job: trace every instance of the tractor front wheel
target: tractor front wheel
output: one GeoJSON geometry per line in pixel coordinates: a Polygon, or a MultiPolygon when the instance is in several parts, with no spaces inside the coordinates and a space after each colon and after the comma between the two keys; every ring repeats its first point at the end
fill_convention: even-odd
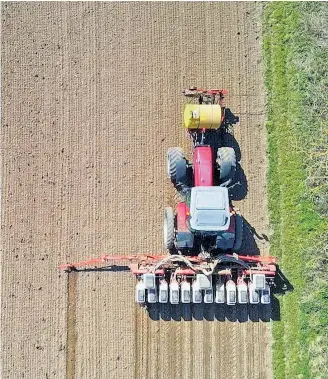
{"type": "Polygon", "coordinates": [[[234,149],[230,147],[222,147],[217,150],[217,157],[216,161],[220,175],[220,181],[229,184],[233,178],[236,170],[236,155],[234,149]]]}
{"type": "Polygon", "coordinates": [[[174,246],[174,215],[173,210],[171,207],[167,207],[166,209],[165,207],[164,218],[164,223],[163,227],[164,237],[164,245],[166,249],[172,249],[174,246]]]}
{"type": "Polygon", "coordinates": [[[167,171],[168,175],[172,182],[176,180],[177,168],[177,162],[181,160],[185,160],[185,156],[182,149],[179,147],[172,147],[174,148],[169,148],[167,154],[167,171]]]}

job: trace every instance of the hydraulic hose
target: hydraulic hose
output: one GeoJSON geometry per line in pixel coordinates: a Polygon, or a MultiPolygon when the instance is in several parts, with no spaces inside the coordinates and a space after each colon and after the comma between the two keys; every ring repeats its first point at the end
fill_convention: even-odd
{"type": "MultiPolygon", "coordinates": [[[[153,274],[160,267],[166,263],[171,262],[181,262],[185,263],[188,267],[195,271],[198,271],[199,269],[196,269],[195,267],[188,259],[181,255],[171,255],[163,259],[154,266],[152,270],[153,274]]],[[[216,259],[214,261],[209,263],[210,269],[211,270],[207,270],[203,268],[201,268],[200,270],[204,275],[208,276],[212,275],[220,260],[216,259]]]]}

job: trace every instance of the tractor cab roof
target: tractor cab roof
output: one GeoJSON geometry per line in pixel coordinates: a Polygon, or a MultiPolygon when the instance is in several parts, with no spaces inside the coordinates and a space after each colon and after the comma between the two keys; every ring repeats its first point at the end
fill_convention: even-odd
{"type": "Polygon", "coordinates": [[[193,187],[191,191],[190,216],[190,227],[197,231],[224,231],[228,229],[230,225],[230,212],[228,190],[226,187],[193,187]]]}

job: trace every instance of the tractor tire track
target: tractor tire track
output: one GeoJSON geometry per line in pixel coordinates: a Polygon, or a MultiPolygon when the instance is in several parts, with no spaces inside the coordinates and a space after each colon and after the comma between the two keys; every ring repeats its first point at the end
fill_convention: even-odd
{"type": "Polygon", "coordinates": [[[136,379],[140,379],[148,377],[148,368],[149,350],[149,346],[152,346],[149,342],[149,335],[150,333],[148,325],[148,319],[147,315],[146,310],[142,308],[137,304],[135,305],[137,314],[136,321],[137,319],[135,326],[137,331],[135,349],[136,347],[135,371],[135,375],[136,379]]]}
{"type": "MultiPolygon", "coordinates": [[[[158,341],[159,329],[159,324],[156,322],[151,320],[148,314],[146,314],[147,322],[147,331],[148,335],[147,345],[148,349],[147,356],[147,377],[157,379],[159,374],[159,365],[158,358],[160,349],[158,341]]],[[[158,304],[152,304],[154,307],[153,311],[157,314],[158,304]]]]}
{"type": "Polygon", "coordinates": [[[232,307],[232,316],[233,322],[230,322],[231,332],[231,338],[230,343],[232,351],[231,354],[231,377],[234,379],[238,379],[237,371],[240,364],[240,362],[238,358],[237,360],[238,353],[243,349],[240,349],[239,339],[237,334],[237,330],[238,324],[236,320],[237,306],[233,306],[235,307],[232,307]]]}
{"type": "Polygon", "coordinates": [[[75,371],[76,349],[77,334],[76,325],[76,316],[77,308],[76,310],[77,300],[77,272],[72,272],[67,274],[68,278],[67,299],[67,334],[66,357],[66,379],[75,379],[75,371]]]}
{"type": "Polygon", "coordinates": [[[160,378],[165,378],[169,377],[172,369],[171,364],[169,357],[169,351],[171,351],[171,345],[172,337],[170,323],[171,315],[171,311],[172,307],[168,303],[160,306],[164,311],[164,321],[160,321],[161,326],[160,331],[160,344],[161,348],[160,353],[160,358],[161,362],[160,369],[160,378]]]}
{"type": "Polygon", "coordinates": [[[135,349],[134,353],[135,357],[134,374],[134,379],[139,379],[141,356],[140,357],[141,348],[140,346],[141,336],[139,336],[140,330],[140,318],[139,314],[140,314],[139,304],[135,304],[134,309],[135,307],[134,318],[134,332],[135,346],[134,344],[135,349]]]}

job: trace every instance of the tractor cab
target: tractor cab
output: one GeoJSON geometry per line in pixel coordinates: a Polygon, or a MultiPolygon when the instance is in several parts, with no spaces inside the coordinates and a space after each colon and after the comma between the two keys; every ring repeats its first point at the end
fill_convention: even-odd
{"type": "Polygon", "coordinates": [[[226,187],[193,187],[191,190],[190,215],[189,221],[190,229],[199,232],[219,232],[228,230],[230,225],[230,214],[228,190],[226,187]]]}
{"type": "MultiPolygon", "coordinates": [[[[230,211],[230,207],[228,191],[226,187],[193,187],[191,190],[190,213],[188,225],[189,227],[189,232],[201,239],[201,242],[204,247],[207,246],[211,249],[219,249],[224,250],[233,249],[235,242],[235,234],[236,230],[235,215],[230,211]]],[[[179,240],[179,230],[177,236],[177,240],[179,240]]]]}

